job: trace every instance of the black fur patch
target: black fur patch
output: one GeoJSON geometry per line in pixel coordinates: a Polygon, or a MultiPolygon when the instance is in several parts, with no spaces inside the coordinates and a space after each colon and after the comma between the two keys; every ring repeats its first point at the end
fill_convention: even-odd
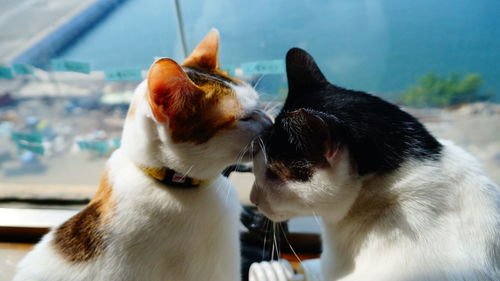
{"type": "Polygon", "coordinates": [[[326,163],[325,153],[328,147],[347,147],[355,170],[360,175],[372,173],[386,173],[398,168],[406,159],[439,159],[442,146],[424,127],[418,120],[394,105],[370,94],[346,89],[330,84],[325,78],[311,56],[303,50],[294,47],[288,53],[286,57],[289,92],[286,102],[273,127],[267,130],[263,135],[269,166],[277,165],[281,167],[286,166],[289,170],[280,174],[290,174],[287,178],[306,182],[312,174],[313,168],[326,163]]]}

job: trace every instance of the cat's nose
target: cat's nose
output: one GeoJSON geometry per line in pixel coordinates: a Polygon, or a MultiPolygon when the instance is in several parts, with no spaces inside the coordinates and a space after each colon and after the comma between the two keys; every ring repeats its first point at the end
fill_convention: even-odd
{"type": "Polygon", "coordinates": [[[263,126],[264,129],[268,128],[272,126],[272,121],[268,115],[264,112],[261,110],[254,110],[251,114],[251,118],[253,119],[263,126]]]}

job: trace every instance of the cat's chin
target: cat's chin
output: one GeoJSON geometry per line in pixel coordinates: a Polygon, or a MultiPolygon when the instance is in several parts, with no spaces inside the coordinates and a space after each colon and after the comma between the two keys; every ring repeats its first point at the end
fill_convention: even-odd
{"type": "Polygon", "coordinates": [[[263,207],[259,206],[258,208],[259,212],[260,212],[264,215],[269,219],[274,222],[278,223],[283,222],[289,220],[292,216],[288,214],[282,213],[278,213],[263,207]]]}
{"type": "Polygon", "coordinates": [[[266,215],[266,217],[270,219],[272,221],[278,223],[284,222],[289,220],[292,217],[288,216],[279,214],[275,214],[271,216],[266,215]]]}

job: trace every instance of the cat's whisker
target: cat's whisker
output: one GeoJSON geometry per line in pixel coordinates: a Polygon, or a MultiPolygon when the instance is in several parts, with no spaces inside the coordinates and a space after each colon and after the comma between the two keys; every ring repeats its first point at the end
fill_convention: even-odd
{"type": "Polygon", "coordinates": [[[268,101],[263,109],[263,110],[271,119],[274,123],[274,120],[277,114],[276,113],[276,109],[277,109],[283,106],[283,102],[281,100],[280,102],[281,98],[280,96],[275,96],[274,98],[268,101]]]}
{"type": "Polygon", "coordinates": [[[321,230],[323,228],[323,224],[320,222],[319,217],[314,211],[312,211],[314,220],[315,220],[321,230]]]}
{"type": "Polygon", "coordinates": [[[266,249],[267,236],[268,230],[269,225],[270,227],[269,220],[266,220],[264,226],[264,240],[262,252],[262,256],[261,260],[264,260],[264,257],[266,249]]]}
{"type": "Polygon", "coordinates": [[[273,106],[274,98],[273,99],[273,100],[267,102],[263,109],[262,109],[266,114],[271,111],[268,110],[273,106]]]}
{"type": "Polygon", "coordinates": [[[275,97],[273,100],[268,102],[264,108],[263,111],[274,121],[276,115],[275,112],[276,109],[282,106],[282,104],[277,102],[277,100],[275,97]]]}
{"type": "Polygon", "coordinates": [[[186,177],[191,171],[194,167],[194,165],[191,165],[189,169],[183,174],[182,179],[184,180],[186,177]]]}
{"type": "Polygon", "coordinates": [[[310,209],[314,219],[320,229],[323,229],[323,226],[319,219],[319,217],[314,210],[314,209],[311,205],[304,201],[303,203],[310,209]]]}
{"type": "Polygon", "coordinates": [[[277,250],[278,254],[277,259],[278,261],[281,257],[281,237],[279,236],[280,232],[279,234],[279,229],[278,227],[279,223],[276,223],[275,229],[275,233],[276,231],[278,235],[277,238],[277,250]]]}
{"type": "Polygon", "coordinates": [[[316,190],[319,192],[317,193],[323,193],[325,195],[334,196],[336,195],[334,191],[323,189],[322,190],[320,189],[316,190]]]}
{"type": "Polygon", "coordinates": [[[259,145],[263,154],[265,164],[267,165],[268,163],[267,155],[266,152],[265,145],[261,137],[260,136],[257,138],[259,142],[259,145]]]}
{"type": "Polygon", "coordinates": [[[249,143],[245,145],[238,155],[237,159],[236,157],[235,165],[240,165],[242,162],[244,155],[248,152],[249,146],[251,143],[250,141],[249,143]]]}
{"type": "Polygon", "coordinates": [[[278,99],[279,98],[275,98],[273,101],[273,106],[271,107],[269,107],[270,112],[273,112],[274,110],[283,106],[283,104],[277,101],[278,99]]]}
{"type": "Polygon", "coordinates": [[[251,156],[251,161],[253,164],[254,160],[254,147],[255,139],[256,138],[252,139],[250,146],[251,156]]]}
{"type": "Polygon", "coordinates": [[[240,164],[245,154],[248,150],[249,144],[246,144],[243,148],[238,155],[238,156],[235,163],[236,165],[240,164]]]}
{"type": "Polygon", "coordinates": [[[278,95],[273,95],[273,98],[267,101],[267,105],[266,106],[272,105],[272,104],[277,102],[278,100],[282,100],[280,99],[283,98],[278,95]]]}
{"type": "MultiPolygon", "coordinates": [[[[235,165],[240,165],[245,154],[248,150],[248,148],[249,144],[246,144],[242,149],[238,155],[238,156],[235,162],[235,165]]],[[[226,197],[226,203],[228,199],[231,189],[232,188],[230,183],[229,182],[225,185],[227,186],[226,197]]]]}
{"type": "Polygon", "coordinates": [[[275,234],[274,231],[274,224],[276,223],[272,222],[272,231],[273,231],[272,235],[273,239],[272,244],[271,259],[272,260],[274,259],[275,249],[275,240],[276,238],[274,234],[275,234]]]}
{"type": "Polygon", "coordinates": [[[217,185],[216,188],[216,193],[218,193],[220,189],[220,185],[217,185]]]}
{"type": "Polygon", "coordinates": [[[303,262],[302,261],[298,255],[289,241],[285,232],[282,225],[280,224],[278,225],[282,232],[286,242],[294,255],[299,263],[303,262]]]}
{"type": "Polygon", "coordinates": [[[258,85],[259,86],[265,75],[261,75],[258,79],[253,86],[254,89],[257,89],[258,85]]]}
{"type": "Polygon", "coordinates": [[[271,256],[271,260],[275,259],[274,258],[274,253],[276,253],[276,260],[279,260],[281,254],[280,253],[278,242],[278,240],[276,236],[276,232],[277,226],[276,228],[277,223],[273,222],[272,222],[273,240],[273,252],[271,256]]]}
{"type": "MultiPolygon", "coordinates": [[[[244,155],[247,153],[252,142],[249,142],[244,146],[238,155],[238,156],[235,162],[235,165],[240,165],[242,162],[244,155]]],[[[231,186],[230,184],[226,184],[228,187],[226,193],[226,203],[229,197],[231,186]]]]}
{"type": "Polygon", "coordinates": [[[227,202],[229,198],[229,194],[230,196],[232,186],[228,180],[225,185],[227,189],[226,190],[226,195],[225,202],[227,202]]]}
{"type": "Polygon", "coordinates": [[[273,124],[275,121],[275,119],[277,115],[272,113],[276,111],[275,110],[281,106],[276,106],[267,111],[265,111],[265,113],[271,120],[273,124]]]}

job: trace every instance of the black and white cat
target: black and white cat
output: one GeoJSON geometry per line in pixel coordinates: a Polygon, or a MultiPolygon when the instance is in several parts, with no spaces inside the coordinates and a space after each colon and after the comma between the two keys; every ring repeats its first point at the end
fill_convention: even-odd
{"type": "Polygon", "coordinates": [[[323,222],[323,253],[321,259],[324,280],[365,281],[481,280],[500,280],[500,243],[499,188],[484,175],[476,159],[449,141],[438,141],[413,117],[392,104],[370,94],[341,88],[328,82],[310,55],[301,49],[294,48],[289,51],[286,58],[289,92],[286,102],[273,127],[264,132],[261,143],[263,150],[256,155],[254,162],[256,181],[251,194],[251,199],[265,215],[276,221],[283,221],[295,216],[319,215],[323,222]]]}

